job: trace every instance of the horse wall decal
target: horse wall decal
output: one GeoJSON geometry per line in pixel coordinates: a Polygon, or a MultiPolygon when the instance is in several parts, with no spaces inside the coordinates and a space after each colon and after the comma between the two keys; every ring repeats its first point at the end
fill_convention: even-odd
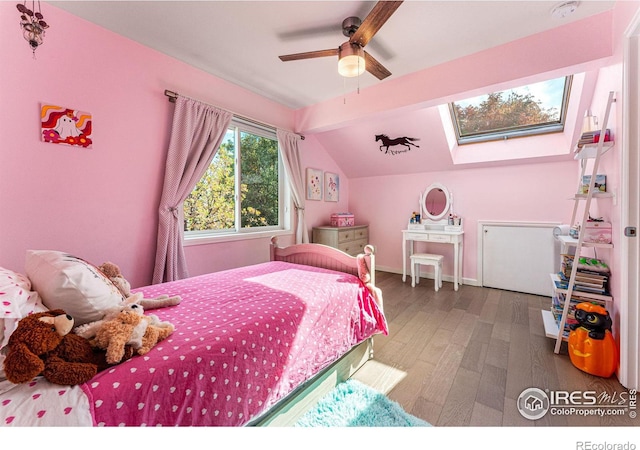
{"type": "MultiPolygon", "coordinates": [[[[382,151],[383,147],[386,147],[385,154],[389,152],[389,147],[392,146],[401,145],[406,146],[407,150],[411,150],[411,146],[418,148],[420,147],[411,141],[418,141],[418,138],[402,137],[391,139],[385,134],[375,135],[376,142],[382,140],[382,145],[380,145],[380,151],[382,151]]],[[[397,153],[392,150],[392,154],[397,153]]]]}

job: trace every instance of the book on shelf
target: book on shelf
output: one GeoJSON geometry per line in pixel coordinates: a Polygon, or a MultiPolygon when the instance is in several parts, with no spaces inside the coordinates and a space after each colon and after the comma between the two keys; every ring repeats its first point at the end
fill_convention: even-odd
{"type": "MultiPolygon", "coordinates": [[[[584,273],[589,273],[608,277],[610,274],[609,266],[603,261],[599,259],[586,257],[579,257],[577,270],[584,273]]],[[[562,256],[561,265],[562,271],[566,276],[570,276],[573,267],[574,255],[563,254],[562,256]]]]}
{"type": "MultiPolygon", "coordinates": [[[[590,283],[578,280],[576,276],[574,283],[573,291],[578,291],[604,295],[608,295],[608,289],[607,282],[603,282],[600,284],[590,283]]],[[[565,275],[562,271],[557,273],[557,277],[554,281],[556,288],[565,290],[569,288],[570,275],[569,271],[569,276],[565,275]]]]}
{"type": "MultiPolygon", "coordinates": [[[[598,143],[600,138],[601,130],[593,130],[595,131],[590,131],[582,133],[577,145],[578,149],[581,149],[584,145],[598,143]]],[[[602,142],[607,142],[611,141],[611,133],[610,129],[606,129],[605,132],[604,141],[602,142]]]]}
{"type": "MultiPolygon", "coordinates": [[[[582,296],[578,293],[572,295],[570,302],[570,309],[572,312],[577,304],[586,302],[596,304],[601,306],[605,303],[604,301],[588,297],[582,296]]],[[[563,309],[566,297],[565,293],[558,292],[553,296],[552,300],[552,304],[557,305],[563,309]]]]}
{"type": "MultiPolygon", "coordinates": [[[[569,305],[565,322],[565,331],[567,331],[570,325],[579,323],[575,317],[576,306],[580,303],[587,302],[597,304],[601,304],[601,302],[590,298],[576,296],[572,296],[569,305]]],[[[563,315],[566,295],[558,293],[552,297],[551,312],[558,326],[559,326],[563,315]]]]}
{"type": "MultiPolygon", "coordinates": [[[[594,183],[594,192],[599,193],[606,192],[606,174],[597,174],[594,183]]],[[[583,175],[580,190],[580,194],[586,194],[589,192],[589,188],[591,180],[591,175],[583,175]]]]}

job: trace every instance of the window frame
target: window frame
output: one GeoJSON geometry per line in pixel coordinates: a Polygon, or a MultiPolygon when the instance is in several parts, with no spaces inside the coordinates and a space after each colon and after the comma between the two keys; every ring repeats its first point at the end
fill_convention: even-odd
{"type": "MultiPolygon", "coordinates": [[[[536,136],[553,133],[560,133],[564,131],[572,85],[573,75],[566,75],[563,91],[563,97],[560,109],[560,116],[558,121],[542,124],[529,125],[516,127],[506,130],[479,132],[471,134],[465,136],[461,136],[460,127],[454,107],[455,101],[448,103],[449,111],[454,131],[458,145],[470,144],[503,140],[515,138],[536,136]]],[[[513,88],[509,88],[488,93],[486,95],[498,92],[502,92],[525,87],[534,84],[538,82],[513,88]]],[[[552,78],[544,81],[550,81],[556,78],[552,78]]]]}
{"type": "Polygon", "coordinates": [[[235,200],[234,223],[234,228],[219,230],[204,230],[184,231],[184,237],[183,241],[185,245],[191,245],[223,240],[227,241],[265,237],[290,233],[290,196],[289,185],[283,163],[281,150],[275,129],[245,120],[234,115],[224,134],[230,130],[234,132],[236,145],[234,157],[234,196],[235,200]],[[241,213],[242,207],[240,199],[242,146],[240,137],[243,132],[255,135],[264,138],[274,140],[277,146],[278,182],[278,225],[247,227],[241,227],[242,218],[241,213]]]}

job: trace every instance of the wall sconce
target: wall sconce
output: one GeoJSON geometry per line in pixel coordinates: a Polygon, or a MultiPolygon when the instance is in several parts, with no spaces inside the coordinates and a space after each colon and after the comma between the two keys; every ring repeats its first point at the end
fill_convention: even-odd
{"type": "Polygon", "coordinates": [[[27,8],[26,1],[22,4],[16,4],[17,8],[21,14],[21,20],[20,25],[23,31],[23,36],[31,47],[35,58],[35,51],[39,46],[43,44],[43,38],[46,30],[49,26],[44,20],[40,7],[40,1],[38,0],[38,11],[34,13],[35,7],[35,0],[31,2],[32,6],[31,9],[27,8]]]}
{"type": "Polygon", "coordinates": [[[348,41],[339,46],[339,54],[338,73],[344,77],[355,77],[361,75],[365,70],[364,49],[359,45],[348,41]]]}

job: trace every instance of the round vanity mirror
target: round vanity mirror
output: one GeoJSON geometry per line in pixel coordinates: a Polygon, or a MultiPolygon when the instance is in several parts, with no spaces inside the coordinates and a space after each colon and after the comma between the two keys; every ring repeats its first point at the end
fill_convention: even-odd
{"type": "Polygon", "coordinates": [[[426,189],[422,195],[421,202],[423,217],[436,221],[445,217],[448,213],[451,206],[451,195],[445,186],[439,183],[434,183],[426,189]]]}

